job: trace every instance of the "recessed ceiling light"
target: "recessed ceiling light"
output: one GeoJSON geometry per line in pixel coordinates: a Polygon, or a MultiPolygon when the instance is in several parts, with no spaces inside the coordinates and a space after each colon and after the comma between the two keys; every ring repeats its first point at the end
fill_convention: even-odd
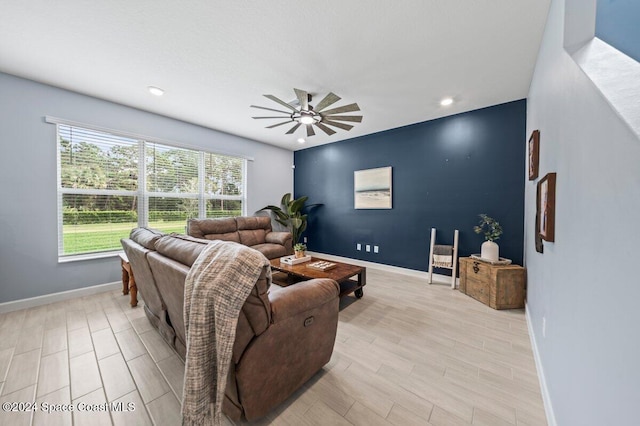
{"type": "Polygon", "coordinates": [[[441,100],[441,103],[440,101],[441,106],[447,106],[452,104],[453,103],[453,99],[449,97],[441,100]]]}
{"type": "Polygon", "coordinates": [[[156,96],[161,96],[164,94],[164,90],[160,88],[153,86],[149,86],[148,89],[150,93],[156,96]]]}
{"type": "Polygon", "coordinates": [[[304,138],[301,138],[297,139],[298,143],[302,144],[306,142],[304,138]]]}

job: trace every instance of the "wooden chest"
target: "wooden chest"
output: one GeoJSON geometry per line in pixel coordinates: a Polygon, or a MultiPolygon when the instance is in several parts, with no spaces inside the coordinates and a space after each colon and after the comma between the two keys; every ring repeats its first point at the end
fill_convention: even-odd
{"type": "Polygon", "coordinates": [[[508,265],[504,266],[494,265],[469,258],[459,258],[460,270],[460,281],[459,290],[494,309],[504,309],[523,308],[525,296],[525,269],[517,265],[508,265]]]}

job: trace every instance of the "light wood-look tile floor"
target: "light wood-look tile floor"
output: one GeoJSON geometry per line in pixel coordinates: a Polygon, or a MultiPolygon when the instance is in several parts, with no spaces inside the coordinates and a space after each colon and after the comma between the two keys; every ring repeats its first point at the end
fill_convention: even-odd
{"type": "MultiPolygon", "coordinates": [[[[495,311],[443,284],[427,285],[424,280],[369,268],[364,299],[356,300],[351,296],[343,299],[334,354],[330,363],[282,405],[254,424],[289,425],[545,425],[546,420],[523,310],[495,311]]],[[[36,402],[40,410],[25,413],[0,412],[0,425],[179,425],[184,364],[148,322],[141,306],[132,309],[128,304],[129,298],[115,291],[0,315],[0,402],[36,402]],[[73,404],[74,412],[44,413],[42,404],[73,404]],[[100,411],[105,402],[121,403],[133,411],[100,411]],[[93,411],[79,409],[92,406],[93,411]]]]}

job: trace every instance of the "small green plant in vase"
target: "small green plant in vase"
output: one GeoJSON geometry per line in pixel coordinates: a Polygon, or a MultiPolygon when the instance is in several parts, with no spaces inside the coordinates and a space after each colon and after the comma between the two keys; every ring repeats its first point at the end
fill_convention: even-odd
{"type": "Polygon", "coordinates": [[[298,243],[294,245],[295,258],[301,258],[305,256],[306,254],[306,249],[307,249],[306,245],[301,243],[298,243]]]}
{"type": "Polygon", "coordinates": [[[483,213],[479,215],[480,219],[479,225],[474,227],[474,232],[478,234],[484,233],[485,242],[481,245],[481,258],[491,261],[499,261],[499,247],[495,240],[499,239],[503,232],[501,225],[493,218],[483,213]]]}

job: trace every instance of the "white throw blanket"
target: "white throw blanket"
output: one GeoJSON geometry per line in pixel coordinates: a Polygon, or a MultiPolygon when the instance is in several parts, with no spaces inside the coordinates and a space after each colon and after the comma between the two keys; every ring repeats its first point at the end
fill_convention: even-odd
{"type": "Polygon", "coordinates": [[[448,268],[452,267],[453,263],[453,246],[443,245],[434,245],[433,254],[433,265],[437,267],[443,267],[448,268]]]}
{"type": "Polygon", "coordinates": [[[231,359],[239,313],[262,271],[263,267],[269,265],[269,261],[259,252],[246,246],[231,242],[213,241],[203,251],[194,263],[186,278],[184,298],[184,317],[187,345],[182,409],[183,425],[221,425],[222,405],[231,359]]]}

